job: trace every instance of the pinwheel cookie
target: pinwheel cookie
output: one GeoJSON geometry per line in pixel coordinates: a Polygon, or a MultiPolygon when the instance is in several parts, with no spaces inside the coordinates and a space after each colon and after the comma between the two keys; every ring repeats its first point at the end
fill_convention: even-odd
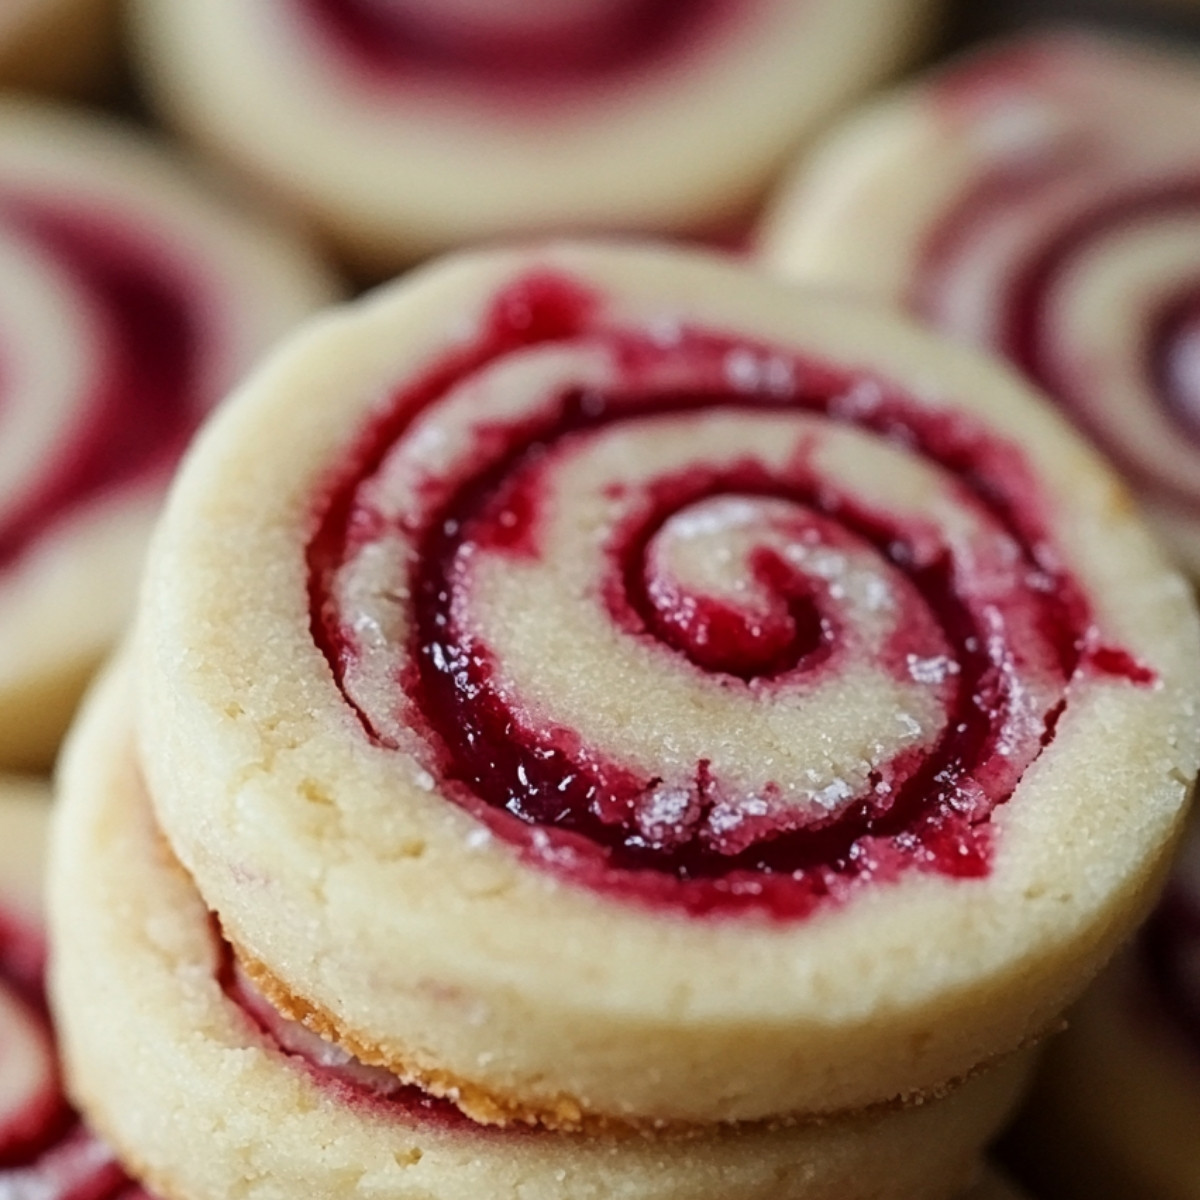
{"type": "Polygon", "coordinates": [[[202,4],[142,0],[133,7],[144,76],[169,118],[310,214],[362,264],[379,274],[422,254],[495,234],[549,229],[690,229],[728,222],[756,199],[796,141],[843,101],[866,88],[905,53],[930,4],[927,0],[594,0],[398,0],[207,0],[202,4]]]}
{"type": "Polygon", "coordinates": [[[1200,827],[1192,825],[1183,854],[1162,901],[1132,949],[1097,984],[1072,1016],[1070,1028],[1053,1049],[1031,1110],[1019,1129],[1024,1153],[1056,1196],[1119,1200],[1196,1200],[1200,1195],[1200,1146],[1195,1135],[1200,1123],[1200,827]]]}
{"type": "Polygon", "coordinates": [[[827,143],[781,196],[766,226],[762,251],[770,263],[792,276],[852,287],[900,303],[952,335],[1002,353],[1059,402],[1124,471],[1186,567],[1200,575],[1200,156],[1193,132],[1200,96],[1200,63],[1130,44],[1065,34],[1027,39],[982,52],[856,117],[827,143]]]}
{"type": "Polygon", "coordinates": [[[248,214],[192,177],[179,163],[138,135],[92,118],[11,100],[0,105],[0,764],[38,765],[48,762],[86,678],[128,615],[149,523],[173,463],[200,418],[277,335],[334,294],[332,284],[309,251],[283,230],[248,214]]]}
{"type": "Polygon", "coordinates": [[[254,988],[218,935],[206,909],[156,830],[132,750],[127,678],[109,678],[73,737],[66,758],[50,880],[56,954],[56,999],[73,1090],[100,1127],[164,1194],[196,1200],[305,1196],[339,1198],[349,1194],[430,1200],[520,1195],[531,1200],[605,1196],[669,1200],[845,1200],[955,1196],[971,1172],[974,1158],[1010,1108],[1025,1073],[1022,1061],[972,1081],[945,1101],[808,1126],[719,1129],[689,1137],[599,1137],[474,1125],[456,1109],[359,1062],[276,1012],[254,988]]]}
{"type": "Polygon", "coordinates": [[[42,930],[41,873],[45,828],[49,813],[49,790],[43,783],[0,777],[0,1195],[13,1198],[60,1197],[81,1200],[148,1200],[124,1174],[109,1149],[82,1126],[62,1095],[56,1051],[50,1027],[43,988],[45,942],[42,930]]]}
{"type": "Polygon", "coordinates": [[[139,621],[139,736],[161,826],[256,982],[284,1011],[486,1120],[662,1125],[836,1111],[936,1090],[1040,1035],[1149,906],[1196,770],[1197,629],[1187,586],[1165,566],[1120,486],[1062,422],[1002,369],[881,312],[800,293],[716,258],[646,248],[557,247],[453,259],[311,326],[232,398],[188,462],[158,534],[139,621]]]}

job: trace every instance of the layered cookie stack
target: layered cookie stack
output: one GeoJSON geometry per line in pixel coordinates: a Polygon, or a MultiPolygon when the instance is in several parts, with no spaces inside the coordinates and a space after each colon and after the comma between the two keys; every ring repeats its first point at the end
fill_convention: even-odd
{"type": "Polygon", "coordinates": [[[56,999],[73,1093],[138,1174],[172,1198],[308,1196],[949,1197],[965,1185],[1021,1083],[1021,1049],[1039,1039],[1149,907],[1175,841],[1200,749],[1195,717],[1200,641],[1188,587],[1165,565],[1116,480],[1051,411],[1005,370],[872,309],[800,294],[706,257],[638,248],[557,247],[455,259],[312,325],[238,392],[195,447],[160,527],[133,646],[94,697],[66,757],[52,877],[56,999]]]}

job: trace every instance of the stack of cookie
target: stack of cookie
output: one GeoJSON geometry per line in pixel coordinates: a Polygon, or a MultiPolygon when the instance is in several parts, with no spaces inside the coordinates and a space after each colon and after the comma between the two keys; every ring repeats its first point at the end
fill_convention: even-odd
{"type": "Polygon", "coordinates": [[[949,1197],[964,1187],[1021,1085],[1023,1058],[1153,902],[1197,767],[1200,638],[1190,593],[1144,532],[1121,485],[1055,414],[1002,368],[880,311],[796,292],[706,256],[642,248],[561,246],[453,259],[312,324],[238,390],[192,451],[158,532],[133,642],[93,697],[66,753],[51,875],[55,999],[73,1096],[139,1176],[171,1198],[308,1196],[949,1197]]]}

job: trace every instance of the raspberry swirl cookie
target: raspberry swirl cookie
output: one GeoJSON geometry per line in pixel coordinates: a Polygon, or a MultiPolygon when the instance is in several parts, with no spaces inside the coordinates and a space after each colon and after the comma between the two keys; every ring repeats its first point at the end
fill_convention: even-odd
{"type": "Polygon", "coordinates": [[[847,99],[869,86],[905,53],[930,4],[925,0],[515,0],[207,0],[202,4],[142,0],[133,6],[144,75],[162,107],[179,125],[310,214],[364,267],[381,274],[428,252],[484,237],[530,230],[598,228],[690,229],[725,223],[754,202],[798,138],[847,99]]]}
{"type": "Polygon", "coordinates": [[[73,1200],[149,1200],[123,1173],[110,1151],[81,1125],[62,1094],[57,1057],[43,990],[45,942],[42,930],[41,870],[50,791],[42,782],[0,777],[0,1195],[17,1199],[43,1197],[73,1200]]]}
{"type": "Polygon", "coordinates": [[[1185,566],[1200,575],[1200,160],[1192,130],[1200,93],[1200,65],[1140,46],[1078,35],[1036,37],[983,52],[869,110],[833,136],[782,195],[766,225],[762,248],[767,261],[794,277],[836,283],[897,301],[954,336],[1000,352],[1056,399],[1123,470],[1185,566]]]}
{"type": "Polygon", "coordinates": [[[178,163],[137,135],[78,115],[9,100],[0,113],[0,764],[38,765],[48,762],[89,672],[127,617],[150,519],[174,461],[200,418],[273,339],[335,292],[311,253],[283,230],[248,214],[189,175],[178,163]]]}
{"type": "Polygon", "coordinates": [[[904,1200],[917,1194],[936,1200],[957,1195],[970,1175],[980,1147],[1002,1122],[1026,1074],[1020,1061],[972,1081],[946,1100],[915,1108],[862,1114],[849,1120],[788,1128],[763,1126],[710,1130],[693,1137],[598,1137],[475,1125],[455,1108],[360,1062],[280,1014],[258,993],[221,939],[203,903],[157,832],[132,749],[128,679],[114,674],[97,693],[65,756],[50,886],[56,951],[55,996],[73,1089],[96,1123],[165,1195],[200,1200],[308,1196],[321,1200],[360,1194],[403,1200],[473,1200],[484,1195],[564,1199],[614,1196],[656,1200],[904,1200]]]}
{"type": "Polygon", "coordinates": [[[937,1089],[1040,1034],[1148,906],[1196,770],[1197,631],[1187,586],[1165,566],[1118,483],[1057,417],[1000,368],[879,311],[800,293],[715,257],[645,248],[563,246],[452,259],[309,327],[226,405],[185,468],[157,538],[141,615],[139,732],[151,792],[164,830],[256,982],[288,1013],[487,1120],[704,1122],[845,1109],[937,1089]]]}
{"type": "Polygon", "coordinates": [[[1021,1122],[1019,1144],[1026,1159],[1057,1195],[1118,1200],[1136,1196],[1145,1200],[1196,1200],[1200,1195],[1200,1151],[1194,1131],[1200,1126],[1200,826],[1191,825],[1183,853],[1160,904],[1130,952],[1099,981],[1072,1016],[1069,1030],[1054,1046],[1028,1117],[1021,1122]]]}

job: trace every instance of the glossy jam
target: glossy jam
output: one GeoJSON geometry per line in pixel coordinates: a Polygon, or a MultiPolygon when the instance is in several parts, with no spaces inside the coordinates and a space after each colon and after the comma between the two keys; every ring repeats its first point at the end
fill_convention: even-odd
{"type": "Polygon", "coordinates": [[[182,450],[201,413],[200,380],[201,327],[186,287],[138,234],[81,211],[58,211],[46,204],[0,199],[0,218],[44,246],[75,280],[102,322],[104,357],[96,366],[83,424],[63,432],[55,458],[43,470],[34,489],[12,510],[0,514],[0,568],[16,559],[42,532],[67,515],[119,486],[164,475],[182,450]]]}
{"type": "MultiPolygon", "coordinates": [[[[115,1162],[110,1151],[84,1129],[62,1095],[58,1079],[47,1080],[48,1091],[33,1111],[19,1114],[8,1128],[0,1127],[0,1196],[20,1199],[46,1196],[61,1200],[144,1200],[144,1193],[126,1177],[115,1162]]],[[[47,1040],[52,1037],[43,986],[45,947],[42,936],[22,921],[0,911],[0,986],[47,1040]]],[[[0,1065],[6,1050],[0,1029],[0,1065]]]]}
{"type": "Polygon", "coordinates": [[[553,19],[515,21],[451,11],[443,15],[434,4],[379,4],[377,0],[292,0],[298,11],[354,65],[377,80],[403,84],[432,79],[451,80],[476,87],[499,86],[509,92],[532,93],[624,80],[688,50],[698,39],[711,37],[731,10],[747,7],[748,0],[621,0],[585,5],[573,20],[568,6],[553,19]]]}
{"type": "MultiPolygon", "coordinates": [[[[1101,644],[1082,590],[1061,568],[1041,512],[1039,491],[1018,450],[962,415],[919,406],[881,381],[714,331],[682,328],[665,343],[646,330],[607,325],[599,299],[568,279],[534,273],[498,294],[475,342],[449,355],[399,391],[329,486],[308,551],[313,634],[340,680],[360,651],[333,598],[333,577],[348,557],[379,534],[378,518],[359,492],[416,418],[472,372],[523,348],[579,339],[604,343],[618,367],[620,381],[605,393],[567,389],[537,417],[488,446],[449,491],[406,520],[419,524],[419,552],[410,580],[413,670],[396,697],[431,747],[443,791],[536,861],[586,885],[639,902],[670,905],[694,914],[754,911],[779,919],[801,917],[857,882],[891,879],[908,868],[963,878],[987,873],[992,843],[991,810],[1009,796],[1021,776],[998,741],[1015,701],[1013,680],[1036,657],[1038,670],[1057,680],[1058,696],[1039,716],[1030,759],[1052,740],[1070,678],[1083,669],[1144,685],[1154,676],[1122,650],[1101,644]],[[873,509],[818,475],[802,455],[782,472],[750,459],[717,469],[700,466],[657,481],[635,519],[617,528],[605,543],[610,616],[623,635],[667,646],[704,677],[718,675],[769,703],[776,679],[837,670],[841,634],[819,586],[764,549],[751,555],[750,570],[769,607],[750,620],[741,608],[661,588],[648,549],[671,515],[722,496],[777,501],[808,529],[869,547],[911,609],[884,651],[882,666],[901,678],[935,646],[954,666],[942,732],[928,754],[906,752],[874,765],[868,789],[834,816],[791,826],[762,820],[745,836],[725,841],[690,835],[699,818],[726,797],[709,761],[700,759],[663,837],[635,819],[660,781],[639,776],[563,727],[530,730],[497,680],[490,649],[455,627],[463,547],[484,546],[521,558],[541,554],[537,466],[560,444],[649,420],[790,410],[855,427],[937,465],[1024,559],[1021,585],[995,601],[1030,641],[1010,646],[982,626],[972,570],[987,573],[986,561],[970,567],[922,525],[873,509]],[[746,379],[729,367],[750,361],[786,367],[746,379]],[[691,381],[682,391],[652,386],[670,367],[691,381]],[[867,383],[874,398],[869,407],[849,402],[867,383]]],[[[358,711],[367,733],[380,741],[368,713],[358,711]]]]}

